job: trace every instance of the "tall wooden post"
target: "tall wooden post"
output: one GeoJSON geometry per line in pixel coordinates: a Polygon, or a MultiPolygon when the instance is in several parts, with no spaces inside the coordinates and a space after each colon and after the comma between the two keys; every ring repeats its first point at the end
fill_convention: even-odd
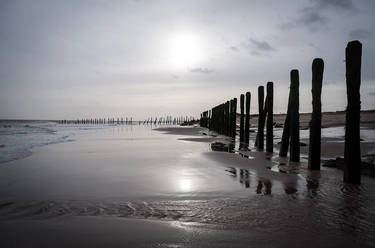
{"type": "Polygon", "coordinates": [[[244,140],[244,104],[245,98],[244,94],[241,94],[240,97],[240,109],[241,113],[240,118],[240,142],[244,142],[245,138],[244,140]]]}
{"type": "Polygon", "coordinates": [[[228,136],[230,136],[230,125],[231,117],[230,113],[231,113],[230,101],[227,101],[226,104],[226,122],[225,126],[226,124],[226,129],[225,134],[228,136]]]}
{"type": "Polygon", "coordinates": [[[266,139],[266,151],[269,152],[273,152],[273,84],[272,82],[268,82],[267,85],[267,103],[266,101],[267,107],[267,120],[266,139]]]}
{"type": "Polygon", "coordinates": [[[246,144],[249,144],[250,120],[250,110],[251,94],[250,92],[246,92],[246,111],[245,122],[244,135],[244,139],[246,144]]]}
{"type": "Polygon", "coordinates": [[[290,90],[296,86],[291,85],[296,81],[292,81],[292,77],[290,85],[288,102],[287,111],[286,117],[284,123],[282,136],[280,149],[279,154],[280,157],[286,157],[288,152],[290,140],[290,134],[291,110],[291,103],[294,91],[290,90]]]}
{"type": "Polygon", "coordinates": [[[290,92],[291,96],[290,105],[290,161],[297,162],[301,161],[300,160],[300,149],[299,122],[299,75],[298,70],[292,70],[291,73],[291,85],[290,92]]]}
{"type": "Polygon", "coordinates": [[[230,109],[229,116],[230,120],[229,121],[229,125],[228,136],[232,137],[233,123],[233,108],[234,104],[233,103],[233,99],[230,100],[230,104],[229,111],[230,109]]]}
{"type": "Polygon", "coordinates": [[[309,143],[309,147],[308,168],[311,170],[320,170],[321,148],[321,121],[322,117],[321,110],[321,95],[323,75],[324,67],[324,63],[322,59],[316,57],[312,64],[312,115],[310,124],[309,143]]]}
{"type": "Polygon", "coordinates": [[[347,96],[347,101],[348,103],[346,111],[345,138],[344,161],[344,182],[356,184],[360,184],[361,180],[361,162],[360,139],[360,110],[361,106],[360,97],[361,73],[361,67],[362,45],[359,41],[350,41],[346,48],[346,74],[347,96]]]}
{"type": "Polygon", "coordinates": [[[258,130],[256,138],[256,145],[260,151],[264,149],[264,126],[265,122],[264,103],[264,87],[259,85],[258,90],[258,130]]]}
{"type": "Polygon", "coordinates": [[[232,138],[235,138],[236,134],[236,125],[237,121],[236,123],[237,115],[237,98],[234,98],[233,101],[233,117],[232,122],[233,120],[232,127],[232,138]]]}

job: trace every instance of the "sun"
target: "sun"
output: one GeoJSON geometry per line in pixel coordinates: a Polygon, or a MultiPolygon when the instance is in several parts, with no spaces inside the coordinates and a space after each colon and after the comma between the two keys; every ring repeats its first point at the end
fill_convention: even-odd
{"type": "Polygon", "coordinates": [[[203,43],[199,36],[195,34],[188,32],[180,33],[171,36],[168,42],[168,47],[167,58],[172,67],[192,67],[196,66],[203,61],[204,57],[203,47],[203,43]]]}

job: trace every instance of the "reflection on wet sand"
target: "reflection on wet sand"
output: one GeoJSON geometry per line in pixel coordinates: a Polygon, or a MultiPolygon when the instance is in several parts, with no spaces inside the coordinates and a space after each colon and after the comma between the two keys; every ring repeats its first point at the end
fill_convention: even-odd
{"type": "Polygon", "coordinates": [[[272,186],[272,185],[271,181],[267,180],[259,180],[258,183],[256,190],[256,193],[259,194],[267,195],[271,195],[272,191],[271,192],[272,186]]]}

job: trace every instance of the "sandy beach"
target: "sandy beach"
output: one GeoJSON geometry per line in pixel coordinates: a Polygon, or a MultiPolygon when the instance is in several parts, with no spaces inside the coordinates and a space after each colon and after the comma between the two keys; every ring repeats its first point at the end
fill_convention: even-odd
{"type": "MultiPolygon", "coordinates": [[[[214,143],[231,144],[230,139],[199,127],[163,127],[137,126],[120,126],[75,136],[72,141],[35,148],[30,157],[1,164],[0,169],[0,242],[3,247],[209,247],[246,247],[250,244],[255,247],[299,247],[302,243],[307,247],[370,247],[374,245],[375,211],[375,180],[364,175],[362,186],[346,185],[342,183],[342,171],[323,167],[320,172],[307,171],[306,154],[303,149],[301,163],[289,163],[287,159],[280,159],[277,155],[277,142],[281,128],[275,128],[275,154],[270,154],[254,150],[240,150],[237,142],[229,152],[218,151],[214,143]]],[[[323,128],[323,157],[331,158],[337,156],[342,148],[343,136],[339,135],[343,127],[323,128]],[[336,139],[329,138],[332,134],[336,139]]],[[[370,152],[374,147],[374,140],[370,137],[364,140],[363,153],[370,152]]],[[[255,140],[255,133],[250,133],[251,142],[255,140]]],[[[307,130],[301,130],[302,138],[307,130]]],[[[373,134],[371,130],[362,134],[373,134]]]]}

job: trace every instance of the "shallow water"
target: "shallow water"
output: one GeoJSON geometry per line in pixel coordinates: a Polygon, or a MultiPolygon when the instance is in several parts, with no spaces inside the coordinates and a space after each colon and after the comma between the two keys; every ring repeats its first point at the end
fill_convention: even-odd
{"type": "MultiPolygon", "coordinates": [[[[195,142],[190,140],[206,136],[190,136],[185,133],[174,135],[152,130],[150,126],[132,126],[130,127],[115,127],[75,136],[75,141],[47,146],[39,148],[33,155],[27,158],[3,164],[0,168],[0,219],[48,219],[63,216],[108,216],[176,220],[187,226],[195,225],[200,228],[258,231],[266,236],[276,234],[292,239],[294,234],[307,241],[313,236],[328,240],[349,239],[360,246],[375,246],[375,183],[373,178],[365,177],[361,186],[342,184],[342,171],[322,167],[322,172],[309,172],[304,163],[293,165],[286,164],[286,170],[293,166],[293,173],[283,173],[279,170],[271,170],[274,166],[279,167],[280,163],[277,157],[254,151],[240,151],[238,143],[232,148],[213,151],[211,142],[195,142]],[[260,160],[262,164],[250,164],[260,160]]],[[[230,142],[226,138],[218,137],[220,142],[230,142]]]]}

